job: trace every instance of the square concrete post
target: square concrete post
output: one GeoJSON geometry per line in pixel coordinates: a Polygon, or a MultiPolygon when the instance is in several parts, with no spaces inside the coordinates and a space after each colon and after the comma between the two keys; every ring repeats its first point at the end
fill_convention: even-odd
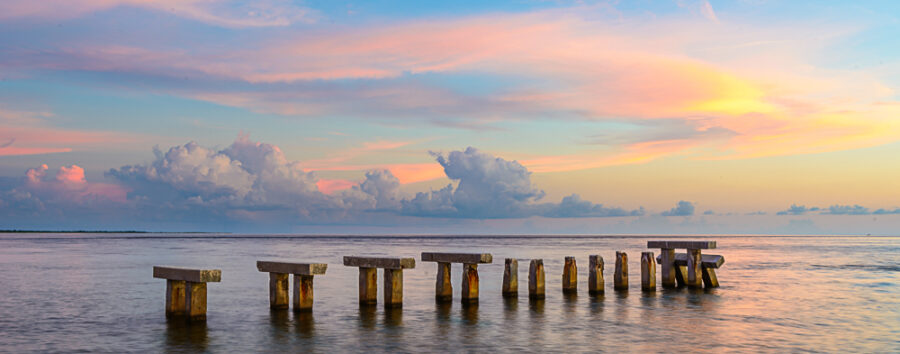
{"type": "Polygon", "coordinates": [[[468,263],[464,263],[463,267],[461,289],[461,301],[464,303],[476,303],[479,299],[479,278],[477,268],[479,264],[468,263]]]}
{"type": "Polygon", "coordinates": [[[437,264],[438,268],[436,282],[436,288],[435,290],[436,300],[442,302],[452,300],[451,270],[451,263],[445,262],[438,262],[437,264]]]}
{"type": "Polygon", "coordinates": [[[697,288],[702,287],[702,277],[701,268],[702,264],[701,251],[700,249],[687,249],[687,275],[686,282],[688,287],[697,288]]]}
{"type": "Polygon", "coordinates": [[[655,276],[656,268],[656,263],[653,252],[642,252],[641,259],[641,271],[642,291],[656,291],[656,274],[655,276]]]}
{"type": "Polygon", "coordinates": [[[402,307],[403,297],[403,269],[384,269],[384,299],[386,308],[398,308],[402,307]]]}
{"type": "Polygon", "coordinates": [[[503,297],[518,297],[518,282],[517,278],[518,272],[518,263],[516,258],[506,258],[502,286],[502,293],[503,297]]]}
{"type": "Polygon", "coordinates": [[[207,286],[205,282],[185,282],[185,311],[190,320],[201,321],[205,321],[207,312],[207,286]]]}
{"type": "Polygon", "coordinates": [[[269,286],[270,291],[269,296],[271,309],[287,309],[289,304],[289,275],[287,274],[269,272],[270,279],[269,286]]]}
{"type": "Polygon", "coordinates": [[[166,317],[180,316],[185,314],[186,307],[185,302],[186,282],[178,280],[167,280],[166,297],[166,303],[165,307],[166,311],[166,317]]]}
{"type": "Polygon", "coordinates": [[[361,305],[372,305],[377,303],[377,275],[376,268],[367,268],[359,267],[359,301],[361,305]]]}
{"type": "Polygon", "coordinates": [[[573,294],[577,293],[577,270],[576,261],[575,257],[567,256],[565,260],[562,278],[562,287],[563,293],[568,294],[573,294]]]}
{"type": "Polygon", "coordinates": [[[314,299],[313,282],[314,276],[308,275],[294,274],[293,297],[293,311],[298,312],[308,312],[312,311],[314,299]]]}
{"type": "Polygon", "coordinates": [[[534,259],[530,261],[529,272],[529,299],[545,299],[545,279],[544,268],[542,259],[534,259]]]}
{"type": "Polygon", "coordinates": [[[616,251],[616,258],[614,278],[614,290],[627,290],[629,285],[628,280],[627,253],[622,252],[616,251]]]}
{"type": "Polygon", "coordinates": [[[662,248],[660,255],[660,261],[661,281],[663,288],[673,288],[677,286],[676,277],[675,254],[675,249],[662,248]]]}
{"type": "Polygon", "coordinates": [[[590,255],[589,258],[589,283],[588,281],[589,294],[593,296],[604,294],[605,287],[603,274],[604,266],[603,258],[598,255],[590,255]]]}
{"type": "Polygon", "coordinates": [[[704,267],[702,268],[703,274],[703,282],[705,288],[712,288],[719,287],[719,283],[716,276],[715,269],[711,268],[704,267]]]}

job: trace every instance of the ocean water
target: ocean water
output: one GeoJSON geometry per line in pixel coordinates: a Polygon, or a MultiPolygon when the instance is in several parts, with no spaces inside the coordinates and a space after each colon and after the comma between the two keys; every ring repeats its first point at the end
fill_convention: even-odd
{"type": "Polygon", "coordinates": [[[0,234],[0,352],[388,352],[509,352],[532,351],[567,352],[649,352],[708,351],[773,352],[796,351],[829,352],[900,352],[900,237],[799,237],[691,236],[683,239],[716,240],[719,248],[704,253],[724,255],[726,262],[717,273],[722,287],[710,290],[674,289],[645,293],[640,290],[640,255],[649,240],[674,238],[658,236],[489,236],[393,237],[137,234],[0,234]],[[222,282],[208,285],[208,320],[204,325],[165,320],[164,310],[165,280],[151,278],[154,264],[222,269],[222,282]],[[327,274],[315,278],[315,306],[312,315],[268,309],[268,274],[256,271],[256,260],[286,260],[329,263],[327,274]],[[381,306],[382,274],[379,270],[379,306],[366,308],[358,306],[357,269],[342,266],[344,255],[403,256],[417,258],[416,268],[404,271],[404,308],[387,311],[381,306]],[[480,305],[463,307],[459,301],[461,265],[453,265],[454,303],[434,303],[435,264],[418,261],[421,252],[492,252],[495,263],[480,265],[480,305]],[[587,263],[589,254],[599,254],[606,260],[606,295],[598,298],[587,296],[587,263]],[[528,259],[544,259],[547,291],[546,300],[534,303],[527,298],[528,259]],[[504,257],[519,258],[520,298],[506,302],[500,295],[504,257]],[[611,291],[616,250],[628,252],[631,287],[627,292],[611,291]],[[577,256],[579,294],[565,297],[560,289],[564,256],[577,256]]]}

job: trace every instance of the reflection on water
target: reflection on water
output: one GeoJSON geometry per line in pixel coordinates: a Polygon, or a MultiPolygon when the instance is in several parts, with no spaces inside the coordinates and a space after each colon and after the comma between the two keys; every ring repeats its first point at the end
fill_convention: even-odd
{"type": "Polygon", "coordinates": [[[207,350],[209,343],[207,324],[202,322],[189,322],[182,318],[171,318],[166,320],[166,350],[172,352],[194,352],[207,350]]]}
{"type": "MultiPolygon", "coordinates": [[[[728,260],[718,273],[721,289],[663,289],[642,293],[638,281],[626,292],[615,291],[607,268],[606,294],[593,297],[583,288],[574,296],[563,296],[560,277],[547,277],[545,300],[529,300],[525,288],[518,299],[501,297],[503,264],[485,264],[480,271],[480,300],[477,306],[464,306],[458,297],[454,302],[434,302],[434,269],[414,269],[404,272],[404,308],[386,310],[382,304],[362,307],[358,303],[358,269],[347,267],[329,267],[327,275],[317,278],[315,314],[268,310],[268,277],[253,266],[256,259],[295,259],[341,265],[343,255],[411,256],[427,250],[454,252],[492,252],[494,257],[545,258],[548,274],[561,271],[563,257],[575,254],[579,262],[598,252],[611,259],[616,250],[638,254],[645,249],[647,237],[548,238],[360,238],[346,237],[296,238],[227,236],[214,239],[189,236],[136,238],[100,236],[45,239],[32,235],[15,239],[0,238],[0,351],[27,352],[388,352],[653,351],[807,351],[900,352],[900,238],[807,238],[719,237],[716,251],[728,260]],[[166,321],[163,313],[165,281],[151,278],[147,272],[154,264],[222,268],[223,280],[208,287],[208,322],[166,321]]],[[[629,279],[640,279],[640,268],[633,261],[629,279]]],[[[521,268],[518,279],[527,279],[527,267],[521,268]]],[[[588,276],[584,272],[578,282],[585,284],[588,276]]],[[[461,277],[454,277],[454,288],[458,288],[461,277]]]]}

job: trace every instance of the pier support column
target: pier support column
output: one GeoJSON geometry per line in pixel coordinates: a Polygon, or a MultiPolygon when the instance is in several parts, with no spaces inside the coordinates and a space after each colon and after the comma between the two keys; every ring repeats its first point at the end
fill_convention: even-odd
{"type": "Polygon", "coordinates": [[[674,288],[677,286],[676,279],[675,253],[675,249],[662,248],[660,255],[660,260],[661,282],[663,288],[674,288]]]}
{"type": "Polygon", "coordinates": [[[451,270],[451,263],[443,262],[437,262],[438,267],[435,292],[437,301],[442,302],[451,301],[452,297],[451,270]]]}
{"type": "Polygon", "coordinates": [[[185,282],[185,311],[191,321],[205,321],[207,312],[207,287],[205,282],[185,282]]]}
{"type": "Polygon", "coordinates": [[[700,249],[687,249],[687,274],[686,283],[688,287],[694,288],[698,288],[702,287],[701,258],[701,253],[700,249]]]}
{"type": "Polygon", "coordinates": [[[185,299],[185,281],[175,280],[167,280],[166,295],[166,303],[165,308],[167,318],[177,316],[184,315],[186,310],[185,299]]]}
{"type": "Polygon", "coordinates": [[[269,287],[269,291],[270,309],[287,309],[289,304],[289,274],[277,273],[271,272],[273,273],[269,273],[270,278],[269,287]]]}
{"type": "Polygon", "coordinates": [[[386,308],[398,308],[402,307],[403,297],[403,269],[384,269],[384,299],[386,308]]]}
{"type": "Polygon", "coordinates": [[[298,312],[308,312],[312,311],[314,298],[313,283],[313,276],[309,275],[295,274],[294,276],[293,297],[294,295],[293,304],[293,311],[298,312]]]}
{"type": "Polygon", "coordinates": [[[616,258],[614,278],[614,290],[627,290],[629,285],[628,284],[628,278],[627,255],[625,252],[616,251],[616,258]]]}
{"type": "Polygon", "coordinates": [[[589,295],[594,296],[604,294],[605,287],[603,275],[604,265],[603,258],[598,255],[589,255],[589,272],[588,287],[589,295]]]}
{"type": "Polygon", "coordinates": [[[462,303],[474,303],[478,302],[479,296],[479,278],[477,268],[478,264],[465,263],[463,266],[462,278],[461,293],[462,303]]]}
{"type": "Polygon", "coordinates": [[[377,303],[377,275],[376,268],[367,268],[359,267],[359,300],[361,305],[373,305],[377,303]]]}
{"type": "Polygon", "coordinates": [[[502,286],[502,293],[503,297],[514,298],[518,297],[518,282],[517,278],[518,274],[518,264],[517,259],[511,258],[506,258],[502,286]]]}
{"type": "Polygon", "coordinates": [[[545,279],[544,268],[542,259],[534,259],[530,261],[529,272],[529,298],[537,300],[538,299],[545,299],[545,279]]]}
{"type": "Polygon", "coordinates": [[[703,282],[705,288],[712,288],[719,287],[719,283],[716,276],[715,269],[706,267],[702,267],[703,275],[703,282]]]}
{"type": "Polygon", "coordinates": [[[656,263],[653,252],[642,252],[641,259],[641,271],[642,291],[656,291],[656,263]]]}
{"type": "Polygon", "coordinates": [[[567,256],[565,260],[562,278],[562,289],[564,294],[577,294],[577,270],[576,261],[575,257],[567,256]]]}

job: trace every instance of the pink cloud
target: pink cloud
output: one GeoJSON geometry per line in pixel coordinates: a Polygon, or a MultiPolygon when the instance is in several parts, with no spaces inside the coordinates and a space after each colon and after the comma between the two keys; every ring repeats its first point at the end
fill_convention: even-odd
{"type": "Polygon", "coordinates": [[[325,194],[331,194],[337,191],[345,190],[350,188],[353,186],[358,184],[358,182],[340,179],[320,179],[315,183],[320,191],[325,194]]]}
{"type": "Polygon", "coordinates": [[[53,127],[48,125],[47,118],[52,117],[53,113],[8,110],[0,106],[0,141],[5,141],[0,146],[0,156],[30,155],[67,152],[73,151],[73,147],[82,149],[87,148],[107,147],[111,144],[140,143],[145,141],[145,138],[135,134],[103,131],[93,131],[71,130],[53,127]]]}
{"type": "Polygon", "coordinates": [[[77,165],[61,166],[52,178],[47,175],[48,165],[44,164],[38,167],[27,170],[25,187],[32,192],[45,197],[51,200],[68,203],[81,203],[98,199],[111,201],[124,204],[127,198],[127,190],[120,185],[101,183],[93,183],[86,180],[83,168],[77,165]]]}

